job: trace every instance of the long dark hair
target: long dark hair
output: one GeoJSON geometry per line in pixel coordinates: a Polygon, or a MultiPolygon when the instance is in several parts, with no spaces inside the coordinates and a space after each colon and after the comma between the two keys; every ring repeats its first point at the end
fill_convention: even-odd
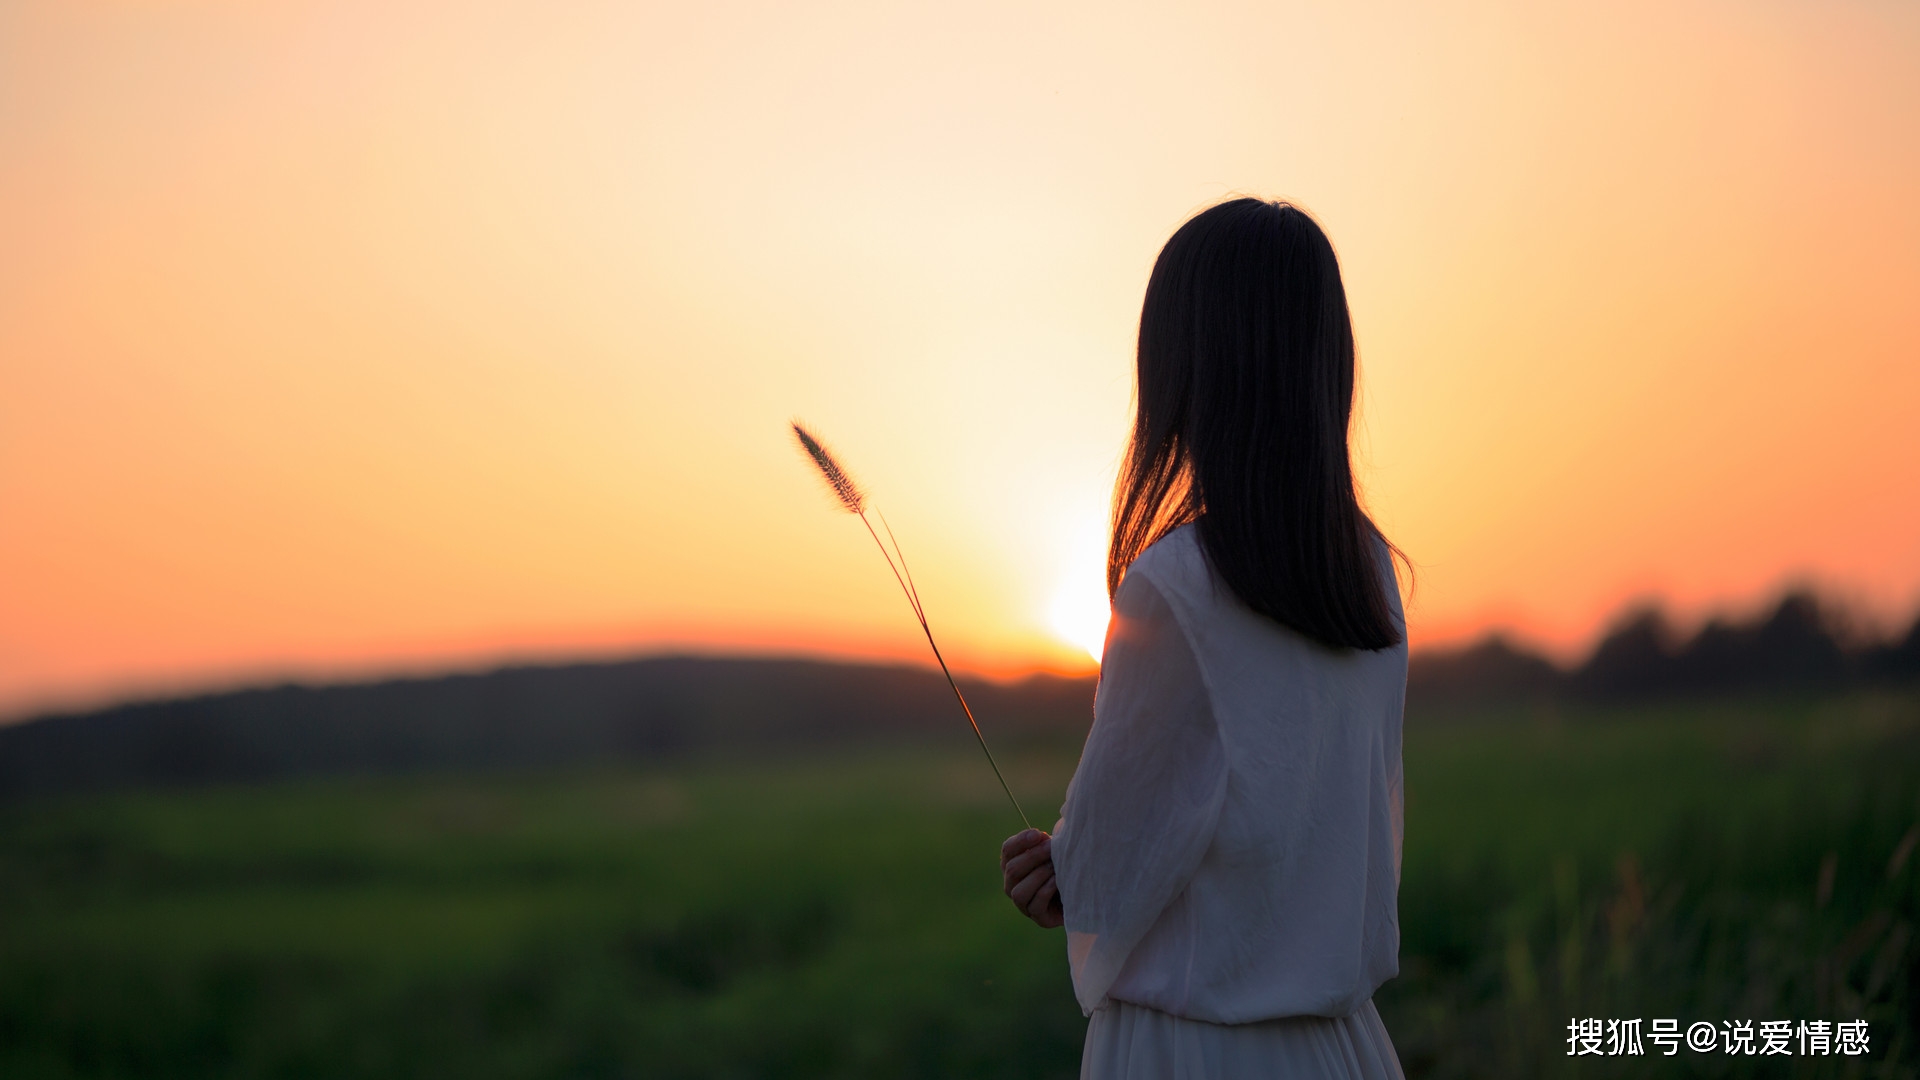
{"type": "Polygon", "coordinates": [[[1404,634],[1396,623],[1373,541],[1384,539],[1358,504],[1348,445],[1356,366],[1350,315],[1333,246],[1311,216],[1287,203],[1242,197],[1207,209],[1182,225],[1163,248],[1152,271],[1142,311],[1137,352],[1137,413],[1116,490],[1107,577],[1113,594],[1135,556],[1175,527],[1196,521],[1202,548],[1217,574],[1249,608],[1328,646],[1374,650],[1400,644],[1404,634]]]}

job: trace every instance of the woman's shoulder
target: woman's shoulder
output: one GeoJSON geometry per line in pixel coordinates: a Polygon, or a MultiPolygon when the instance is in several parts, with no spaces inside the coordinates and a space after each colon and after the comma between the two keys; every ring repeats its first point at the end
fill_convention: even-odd
{"type": "Polygon", "coordinates": [[[1208,572],[1206,561],[1198,536],[1196,525],[1189,523],[1174,528],[1144,549],[1128,567],[1127,577],[1139,574],[1164,591],[1185,591],[1186,586],[1205,579],[1208,572]]]}
{"type": "MultiPolygon", "coordinates": [[[[1256,639],[1290,647],[1306,644],[1310,639],[1248,608],[1214,571],[1200,538],[1197,524],[1189,523],[1171,530],[1141,552],[1129,567],[1121,587],[1124,592],[1127,579],[1144,578],[1165,601],[1184,630],[1208,638],[1256,639]]],[[[1370,538],[1385,598],[1395,624],[1404,635],[1404,615],[1393,560],[1393,551],[1384,536],[1374,530],[1370,538]]],[[[1406,647],[1404,639],[1395,649],[1404,655],[1406,647]]]]}

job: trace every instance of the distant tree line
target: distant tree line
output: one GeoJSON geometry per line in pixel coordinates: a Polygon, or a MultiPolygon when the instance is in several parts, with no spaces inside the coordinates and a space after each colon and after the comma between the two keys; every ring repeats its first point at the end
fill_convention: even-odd
{"type": "Polygon", "coordinates": [[[1709,696],[1772,691],[1829,692],[1848,688],[1920,681],[1920,616],[1889,639],[1860,638],[1843,608],[1803,589],[1787,592],[1773,606],[1747,621],[1714,617],[1690,635],[1682,633],[1659,605],[1640,606],[1627,612],[1579,665],[1565,669],[1498,633],[1462,649],[1420,651],[1409,661],[1409,707],[1520,699],[1563,698],[1613,703],[1677,696],[1709,696]]]}

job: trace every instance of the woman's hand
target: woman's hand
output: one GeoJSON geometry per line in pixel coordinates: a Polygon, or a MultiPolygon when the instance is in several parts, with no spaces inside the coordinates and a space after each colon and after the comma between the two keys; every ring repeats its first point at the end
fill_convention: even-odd
{"type": "Polygon", "coordinates": [[[1064,915],[1051,860],[1051,837],[1045,832],[1030,828],[1007,839],[1002,846],[1001,859],[1004,892],[1024,914],[1045,930],[1063,926],[1064,915]]]}

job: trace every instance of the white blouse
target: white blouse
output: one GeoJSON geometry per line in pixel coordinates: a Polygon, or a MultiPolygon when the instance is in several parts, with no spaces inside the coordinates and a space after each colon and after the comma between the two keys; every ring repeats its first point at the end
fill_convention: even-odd
{"type": "MultiPolygon", "coordinates": [[[[1374,651],[1329,649],[1248,609],[1212,574],[1192,525],[1176,529],[1136,558],[1116,595],[1090,732],[1051,845],[1076,995],[1088,1015],[1109,998],[1212,1023],[1237,1024],[1288,1016],[1353,1014],[1398,968],[1397,893],[1403,830],[1401,737],[1407,646],[1374,651]]],[[[1384,544],[1378,550],[1396,622],[1405,625],[1384,544]]]]}

